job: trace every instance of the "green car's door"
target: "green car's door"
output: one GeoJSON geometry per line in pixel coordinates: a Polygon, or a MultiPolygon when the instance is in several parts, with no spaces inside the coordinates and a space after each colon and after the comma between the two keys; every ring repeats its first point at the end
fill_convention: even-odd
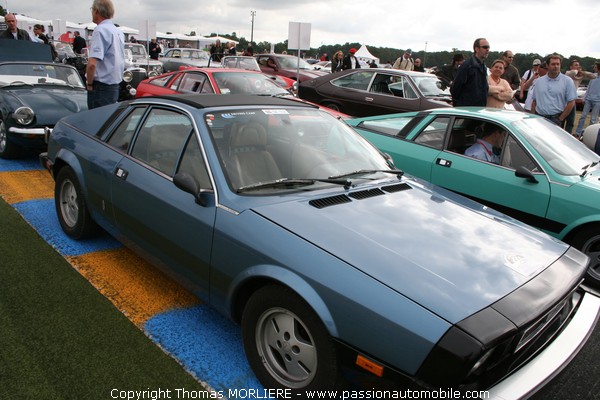
{"type": "Polygon", "coordinates": [[[507,130],[501,127],[506,133],[502,147],[498,149],[500,165],[484,161],[461,154],[481,135],[464,128],[476,126],[462,118],[456,118],[453,122],[452,129],[449,129],[444,151],[440,152],[434,161],[430,182],[464,195],[538,228],[544,229],[546,215],[550,199],[550,183],[547,177],[531,156],[507,130]],[[519,167],[523,167],[532,173],[527,176],[517,176],[516,172],[519,167]],[[458,135],[462,139],[455,139],[458,135]]]}

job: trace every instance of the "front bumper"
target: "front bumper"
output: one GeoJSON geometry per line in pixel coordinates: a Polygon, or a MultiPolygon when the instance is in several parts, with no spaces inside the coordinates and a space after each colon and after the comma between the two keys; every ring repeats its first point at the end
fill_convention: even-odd
{"type": "Polygon", "coordinates": [[[590,293],[585,293],[577,311],[573,318],[561,333],[554,339],[552,343],[548,346],[534,358],[503,380],[489,389],[489,399],[496,400],[507,400],[527,398],[538,390],[564,369],[584,345],[594,329],[600,314],[600,298],[590,293]]]}

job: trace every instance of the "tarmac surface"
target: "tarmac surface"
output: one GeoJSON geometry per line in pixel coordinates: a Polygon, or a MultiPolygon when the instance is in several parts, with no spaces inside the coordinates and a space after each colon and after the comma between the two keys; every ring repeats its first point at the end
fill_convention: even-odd
{"type": "MultiPolygon", "coordinates": [[[[36,156],[22,160],[8,161],[0,159],[0,197],[13,206],[38,233],[45,239],[140,329],[166,352],[179,361],[182,366],[208,388],[215,390],[262,388],[247,364],[241,343],[241,335],[237,326],[212,310],[106,234],[96,239],[80,242],[70,240],[61,230],[55,214],[53,197],[54,183],[47,171],[42,170],[36,156]]],[[[595,329],[589,340],[572,362],[554,379],[531,398],[537,400],[587,400],[600,399],[600,323],[595,329]]]]}

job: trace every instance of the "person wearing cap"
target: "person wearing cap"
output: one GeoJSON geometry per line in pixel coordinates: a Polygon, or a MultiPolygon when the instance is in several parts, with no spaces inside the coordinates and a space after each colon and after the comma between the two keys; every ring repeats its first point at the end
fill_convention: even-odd
{"type": "Polygon", "coordinates": [[[348,54],[344,57],[342,65],[342,70],[353,69],[359,69],[360,65],[358,60],[355,56],[355,54],[357,50],[355,48],[351,48],[348,54]]]}
{"type": "Polygon", "coordinates": [[[538,59],[534,59],[532,64],[532,68],[527,70],[523,75],[521,79],[521,83],[520,87],[519,96],[521,102],[525,102],[527,98],[529,91],[529,87],[534,83],[532,82],[540,76],[538,72],[541,61],[538,59]]]}
{"type": "Polygon", "coordinates": [[[405,51],[403,55],[397,59],[393,65],[394,70],[395,69],[399,69],[403,70],[410,71],[414,70],[414,62],[412,58],[412,51],[410,48],[405,51]]]}
{"type": "Polygon", "coordinates": [[[545,76],[547,72],[547,68],[545,63],[541,63],[538,67],[537,73],[531,76],[525,84],[525,88],[528,92],[527,96],[524,102],[524,107],[526,111],[531,113],[533,100],[533,95],[535,87],[535,84],[538,78],[545,76]]]}

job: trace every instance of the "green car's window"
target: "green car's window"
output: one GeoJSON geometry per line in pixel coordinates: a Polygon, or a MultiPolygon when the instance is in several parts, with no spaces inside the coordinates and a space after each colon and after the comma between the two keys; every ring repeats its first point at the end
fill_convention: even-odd
{"type": "Polygon", "coordinates": [[[403,128],[415,118],[411,116],[406,117],[397,117],[386,119],[369,120],[360,122],[357,127],[366,129],[387,135],[401,137],[403,138],[409,132],[403,128]]]}
{"type": "Polygon", "coordinates": [[[123,152],[127,152],[128,148],[131,143],[137,126],[142,116],[146,110],[146,107],[140,107],[133,110],[123,121],[113,133],[108,140],[108,144],[123,152]]]}
{"type": "Polygon", "coordinates": [[[539,171],[536,164],[529,154],[525,152],[519,144],[512,136],[508,136],[504,148],[501,165],[515,170],[520,166],[522,166],[533,172],[539,171]]]}
{"type": "Polygon", "coordinates": [[[186,116],[169,110],[157,109],[153,109],[147,117],[138,133],[134,143],[131,155],[137,159],[145,162],[157,170],[162,172],[171,177],[173,176],[178,162],[184,146],[192,130],[192,123],[186,116]]]}
{"type": "Polygon", "coordinates": [[[441,150],[443,147],[445,134],[449,125],[450,121],[450,117],[440,117],[435,119],[428,125],[425,128],[415,139],[415,143],[417,143],[435,148],[441,150]]]}

